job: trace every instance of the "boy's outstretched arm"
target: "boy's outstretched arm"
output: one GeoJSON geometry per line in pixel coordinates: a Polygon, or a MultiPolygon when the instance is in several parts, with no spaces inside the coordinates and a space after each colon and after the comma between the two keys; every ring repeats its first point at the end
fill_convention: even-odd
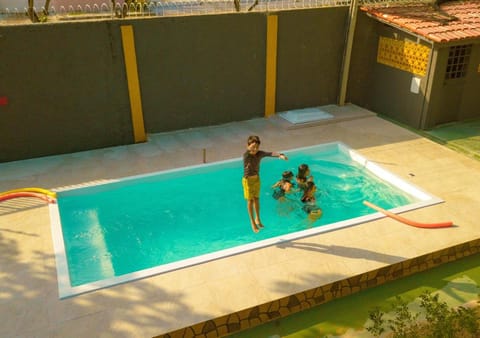
{"type": "Polygon", "coordinates": [[[284,160],[288,160],[288,158],[285,154],[276,152],[272,152],[272,156],[277,157],[284,160]]]}

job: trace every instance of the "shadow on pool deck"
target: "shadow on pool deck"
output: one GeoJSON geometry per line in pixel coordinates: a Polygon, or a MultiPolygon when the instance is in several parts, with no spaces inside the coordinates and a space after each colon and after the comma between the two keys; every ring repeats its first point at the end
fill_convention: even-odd
{"type": "Polygon", "coordinates": [[[350,247],[335,245],[327,245],[316,243],[304,242],[288,241],[275,245],[278,247],[284,249],[295,249],[304,250],[338,256],[339,255],[350,258],[357,259],[361,259],[368,256],[372,258],[371,259],[381,263],[387,263],[393,261],[391,260],[398,261],[404,259],[404,257],[385,254],[373,252],[367,249],[355,247],[350,247]]]}

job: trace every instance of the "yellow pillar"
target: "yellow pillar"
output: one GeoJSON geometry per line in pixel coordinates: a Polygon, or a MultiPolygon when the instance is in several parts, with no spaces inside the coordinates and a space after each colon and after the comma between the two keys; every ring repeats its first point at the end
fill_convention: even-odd
{"type": "Polygon", "coordinates": [[[266,51],[266,67],[265,102],[265,117],[271,116],[275,114],[276,86],[277,57],[277,44],[278,22],[278,15],[267,15],[267,28],[266,51]]]}
{"type": "Polygon", "coordinates": [[[132,25],[125,25],[120,27],[121,31],[123,48],[127,79],[130,103],[133,130],[135,143],[144,142],[146,141],[146,136],[143,115],[141,96],[138,74],[134,36],[132,25]]]}

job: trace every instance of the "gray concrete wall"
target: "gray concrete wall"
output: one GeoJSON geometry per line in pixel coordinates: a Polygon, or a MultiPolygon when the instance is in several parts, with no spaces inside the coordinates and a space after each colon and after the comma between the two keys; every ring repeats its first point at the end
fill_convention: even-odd
{"type": "Polygon", "coordinates": [[[0,28],[0,96],[8,98],[8,104],[0,107],[0,162],[64,153],[129,143],[133,140],[127,87],[118,26],[109,22],[92,22],[83,24],[76,23],[52,25],[4,26],[0,28]]]}
{"type": "Polygon", "coordinates": [[[276,106],[277,112],[293,109],[317,106],[335,103],[338,101],[340,82],[340,73],[344,48],[346,27],[346,21],[348,17],[348,7],[341,8],[329,8],[299,11],[286,11],[278,13],[279,19],[277,65],[277,83],[276,106]]]}
{"type": "MultiPolygon", "coordinates": [[[[378,63],[377,59],[378,41],[380,36],[401,40],[406,39],[416,43],[416,37],[367,17],[365,13],[359,12],[352,55],[351,70],[347,95],[347,101],[351,102],[418,129],[429,129],[443,123],[466,120],[480,117],[480,95],[478,95],[480,86],[480,41],[473,41],[473,47],[468,72],[466,78],[445,81],[445,72],[447,63],[449,46],[434,44],[431,62],[428,66],[427,74],[420,78],[420,92],[416,94],[410,91],[412,80],[415,74],[378,63]]],[[[420,42],[432,49],[432,45],[421,40],[420,42]]]]}
{"type": "Polygon", "coordinates": [[[146,130],[151,133],[244,120],[264,115],[266,19],[264,14],[253,13],[248,15],[215,15],[191,17],[164,18],[134,21],[138,65],[146,130]]]}
{"type": "MultiPolygon", "coordinates": [[[[145,121],[148,132],[157,132],[243,120],[263,116],[265,107],[266,17],[264,13],[253,13],[246,15],[220,15],[135,21],[135,35],[145,121]]],[[[338,80],[345,32],[346,8],[328,8],[302,11],[286,11],[278,13],[278,35],[276,112],[280,111],[335,103],[338,95],[338,80]]]]}
{"type": "MultiPolygon", "coordinates": [[[[356,36],[352,60],[353,71],[350,77],[350,95],[352,102],[360,105],[410,126],[417,128],[421,128],[422,113],[427,85],[428,76],[419,76],[412,73],[382,64],[377,62],[378,41],[380,36],[394,39],[416,41],[413,36],[405,33],[366,17],[364,13],[359,14],[357,37],[356,36]],[[410,91],[413,77],[420,77],[420,90],[418,94],[410,91]],[[360,75],[358,80],[356,74],[360,75]]],[[[432,47],[422,41],[427,46],[432,47]]]]}
{"type": "Polygon", "coordinates": [[[471,119],[480,117],[480,52],[480,44],[478,43],[473,45],[468,69],[465,77],[456,79],[445,79],[449,50],[449,46],[439,48],[437,54],[435,72],[433,75],[431,93],[428,98],[429,102],[428,107],[428,113],[426,117],[425,128],[432,128],[440,124],[471,119]]]}
{"type": "MultiPolygon", "coordinates": [[[[218,124],[264,116],[265,102],[266,30],[266,13],[249,13],[165,18],[157,18],[8,26],[0,26],[0,97],[8,97],[8,105],[0,107],[0,162],[134,143],[127,84],[120,29],[120,25],[132,25],[134,31],[138,72],[146,133],[151,133],[218,124]]],[[[276,111],[336,103],[338,95],[339,79],[348,7],[279,12],[276,111]]]]}
{"type": "Polygon", "coordinates": [[[470,61],[469,68],[467,72],[466,82],[463,90],[461,104],[461,108],[459,113],[458,120],[466,120],[480,117],[480,41],[476,41],[478,42],[472,46],[472,53],[470,57],[470,61]]]}
{"type": "Polygon", "coordinates": [[[360,11],[358,13],[350,64],[350,72],[348,82],[346,101],[351,102],[368,109],[373,110],[374,97],[371,94],[371,90],[374,79],[372,75],[374,69],[376,65],[376,59],[378,44],[378,33],[377,31],[378,23],[372,19],[368,17],[365,13],[360,11]]]}
{"type": "MultiPolygon", "coordinates": [[[[131,25],[134,31],[139,80],[146,133],[153,133],[250,119],[265,116],[266,39],[267,18],[265,13],[235,14],[99,21],[7,26],[0,26],[0,96],[8,99],[8,105],[0,105],[0,162],[134,143],[120,25],[131,25]]],[[[359,12],[353,47],[347,95],[347,101],[385,115],[416,128],[430,127],[443,122],[478,117],[480,76],[477,68],[480,61],[480,46],[475,44],[468,77],[455,88],[447,88],[443,82],[445,57],[441,49],[432,64],[435,68],[434,76],[421,78],[419,94],[409,91],[414,74],[378,63],[376,59],[379,36],[412,40],[412,36],[382,24],[359,12]]],[[[276,112],[337,103],[348,13],[347,7],[278,12],[277,70],[276,77],[276,112]]]]}

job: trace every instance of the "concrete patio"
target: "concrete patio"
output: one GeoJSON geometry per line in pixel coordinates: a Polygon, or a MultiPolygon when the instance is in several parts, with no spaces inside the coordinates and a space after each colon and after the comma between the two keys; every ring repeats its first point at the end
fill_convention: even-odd
{"type": "MultiPolygon", "coordinates": [[[[480,242],[480,187],[480,162],[387,121],[356,105],[324,107],[336,118],[299,127],[291,125],[277,116],[202,128],[150,135],[147,143],[109,148],[0,164],[0,191],[25,187],[40,187],[52,189],[94,181],[116,178],[202,163],[205,148],[207,163],[240,157],[244,150],[247,137],[252,134],[260,135],[263,149],[284,150],[336,141],[341,141],[396,175],[443,199],[444,203],[408,212],[401,216],[424,222],[453,220],[456,226],[446,229],[422,229],[411,227],[387,218],[294,241],[288,245],[278,245],[252,251],[62,300],[58,298],[57,279],[48,208],[45,203],[31,199],[16,199],[0,203],[0,337],[152,337],[171,333],[172,338],[189,331],[189,336],[213,337],[226,333],[215,328],[205,331],[211,319],[220,318],[310,290],[437,252],[469,244],[458,256],[477,250],[480,242]],[[204,331],[194,333],[196,327],[203,327],[204,331]]],[[[251,231],[246,218],[245,231],[251,231]]]]}

